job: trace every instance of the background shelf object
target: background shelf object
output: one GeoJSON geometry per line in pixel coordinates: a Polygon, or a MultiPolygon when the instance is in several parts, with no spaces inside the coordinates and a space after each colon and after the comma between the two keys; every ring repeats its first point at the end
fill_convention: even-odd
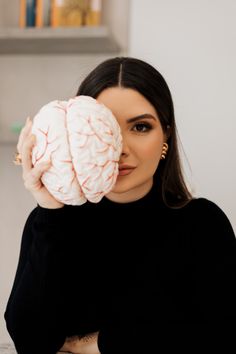
{"type": "Polygon", "coordinates": [[[0,28],[0,55],[7,54],[55,54],[104,53],[118,53],[120,49],[106,26],[85,26],[83,27],[64,28],[66,27],[54,28],[49,27],[41,28],[27,28],[23,29],[19,28],[0,28]]]}

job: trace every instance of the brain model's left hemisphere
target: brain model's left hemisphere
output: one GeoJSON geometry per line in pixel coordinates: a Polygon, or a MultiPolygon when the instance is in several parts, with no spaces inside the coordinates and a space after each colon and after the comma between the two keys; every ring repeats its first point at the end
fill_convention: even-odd
{"type": "Polygon", "coordinates": [[[32,152],[32,162],[34,166],[43,161],[51,161],[51,166],[48,171],[42,175],[42,182],[52,195],[59,201],[65,204],[74,205],[80,205],[84,203],[88,200],[94,203],[99,202],[105,195],[111,191],[116,181],[118,173],[118,163],[122,149],[122,139],[119,125],[112,113],[108,108],[91,97],[87,96],[78,96],[67,101],[53,101],[43,106],[33,120],[32,132],[36,137],[36,143],[32,152]]]}

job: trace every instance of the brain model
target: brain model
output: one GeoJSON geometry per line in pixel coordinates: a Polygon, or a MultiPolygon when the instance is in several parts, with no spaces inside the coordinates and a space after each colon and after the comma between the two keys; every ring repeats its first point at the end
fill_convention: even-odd
{"type": "Polygon", "coordinates": [[[52,165],[42,176],[42,182],[52,195],[59,201],[65,204],[76,205],[80,205],[88,201],[95,203],[99,202],[114,186],[118,173],[118,163],[122,147],[122,140],[119,126],[111,111],[106,107],[90,96],[78,96],[67,101],[53,101],[42,107],[33,120],[32,132],[36,137],[36,144],[32,152],[32,162],[34,166],[41,162],[50,160],[52,165]]]}

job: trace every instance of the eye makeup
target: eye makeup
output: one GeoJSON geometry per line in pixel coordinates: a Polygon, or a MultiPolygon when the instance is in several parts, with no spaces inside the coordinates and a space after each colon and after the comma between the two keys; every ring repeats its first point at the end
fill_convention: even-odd
{"type": "Polygon", "coordinates": [[[131,130],[138,133],[146,133],[150,131],[153,127],[149,122],[145,121],[141,121],[137,122],[133,125],[131,130]]]}
{"type": "Polygon", "coordinates": [[[147,113],[146,113],[135,117],[127,119],[127,123],[130,123],[134,122],[139,121],[142,119],[150,119],[155,121],[158,119],[151,114],[147,113]]]}

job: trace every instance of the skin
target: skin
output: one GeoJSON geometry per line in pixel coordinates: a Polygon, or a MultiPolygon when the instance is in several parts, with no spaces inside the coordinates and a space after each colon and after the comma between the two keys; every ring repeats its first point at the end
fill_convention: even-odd
{"type": "Polygon", "coordinates": [[[42,174],[50,168],[50,162],[47,163],[45,162],[39,164],[35,167],[33,167],[31,158],[32,154],[32,150],[35,143],[35,136],[31,134],[32,124],[32,120],[28,117],[25,125],[21,131],[18,141],[17,147],[17,151],[21,154],[22,162],[22,175],[24,182],[25,188],[30,191],[34,198],[40,206],[45,208],[52,209],[60,208],[64,206],[63,204],[54,199],[54,198],[47,190],[41,182],[41,178],[42,174]]]}
{"type": "MultiPolygon", "coordinates": [[[[119,165],[126,164],[135,167],[129,175],[119,175],[113,189],[106,197],[111,200],[118,203],[125,203],[134,201],[139,199],[148,193],[152,186],[153,182],[153,176],[159,164],[162,152],[163,144],[167,140],[162,128],[156,110],[148,100],[138,92],[132,89],[116,87],[106,89],[99,94],[97,100],[110,108],[117,120],[120,126],[123,140],[123,148],[119,163],[119,165]]],[[[25,188],[29,190],[39,205],[44,208],[53,209],[62,208],[64,205],[53,198],[41,182],[41,176],[46,170],[50,168],[50,163],[43,163],[39,164],[35,167],[32,166],[31,157],[33,147],[35,143],[35,137],[31,134],[32,122],[28,117],[25,125],[20,134],[17,146],[18,151],[22,157],[22,163],[23,177],[25,188]]],[[[79,339],[75,337],[66,339],[61,351],[68,351],[72,353],[89,354],[99,354],[97,343],[98,331],[84,339],[79,339]]]]}
{"type": "Polygon", "coordinates": [[[156,110],[148,100],[137,91],[127,88],[114,87],[113,88],[104,89],[96,99],[107,106],[114,114],[120,126],[123,140],[123,148],[119,164],[126,164],[136,167],[130,174],[123,176],[119,176],[113,189],[106,197],[114,202],[125,203],[134,201],[141,198],[148,193],[152,186],[153,182],[153,176],[158,166],[162,152],[163,144],[166,140],[166,136],[163,132],[156,110]],[[131,123],[130,119],[144,114],[148,114],[153,117],[139,118],[131,123]]]}
{"type": "Polygon", "coordinates": [[[68,352],[76,354],[100,354],[100,352],[97,346],[98,331],[87,335],[84,337],[80,339],[76,336],[67,338],[63,346],[58,353],[58,354],[62,352],[68,352]]]}

